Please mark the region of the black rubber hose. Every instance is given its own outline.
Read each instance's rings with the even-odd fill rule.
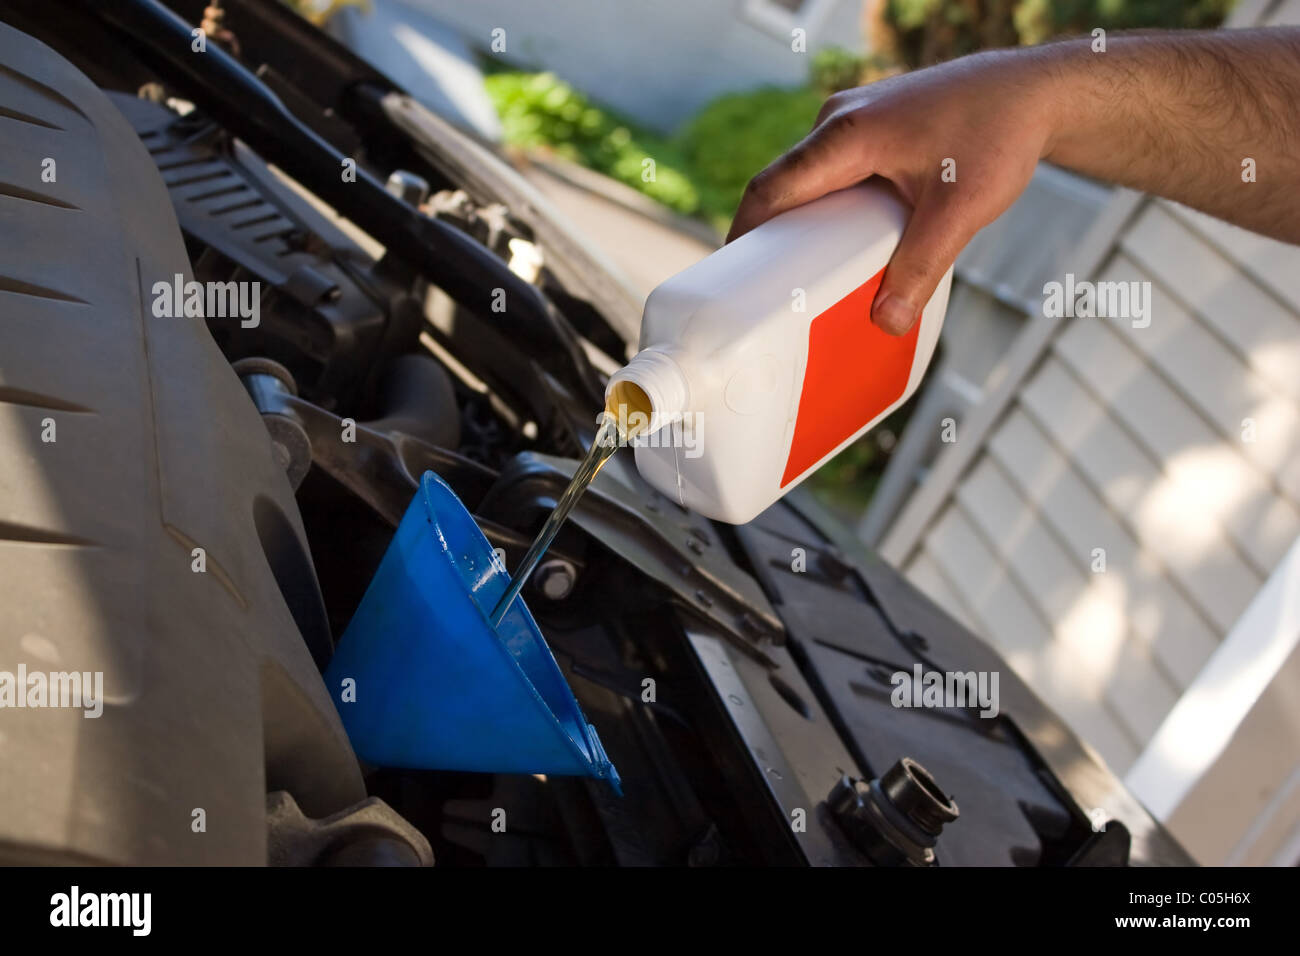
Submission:
[[[445,223],[423,215],[387,191],[379,181],[357,166],[354,181],[343,181],[343,164],[348,158],[294,116],[260,79],[212,41],[203,53],[192,51],[192,26],[156,0],[117,0],[109,4],[84,0],[84,6],[103,22],[117,29],[148,65],[187,93],[204,111],[336,208],[467,309],[507,325],[503,331],[539,357],[558,358],[569,380],[597,405],[604,404],[600,381],[571,325],[539,290],[509,270],[504,262],[472,238]],[[503,289],[505,312],[491,311]]]

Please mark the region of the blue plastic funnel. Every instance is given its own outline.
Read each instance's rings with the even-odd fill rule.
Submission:
[[[379,766],[506,773],[546,773],[604,778],[618,788],[618,775],[581,710],[528,609],[518,598],[494,632],[487,617],[508,584],[508,575],[467,509],[439,477],[427,471],[327,670],[326,681],[356,753],[365,761]]]

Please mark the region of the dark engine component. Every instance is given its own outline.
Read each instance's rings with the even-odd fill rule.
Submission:
[[[181,116],[163,105],[124,94],[113,94],[114,104],[126,115],[145,144],[166,182],[200,282],[257,281],[262,290],[256,323],[236,317],[209,316],[209,326],[219,346],[231,361],[253,356],[273,359],[289,370],[300,393],[326,408],[341,408],[362,416],[374,381],[384,379],[385,363],[401,345],[414,341],[422,322],[421,305],[412,291],[412,275],[387,269],[280,179],[260,159],[197,111]]]
[[[854,844],[875,864],[881,866],[936,866],[934,846],[944,826],[958,819],[958,808],[923,767],[908,758],[902,758],[880,777],[869,782],[842,777],[827,797],[828,807]]]

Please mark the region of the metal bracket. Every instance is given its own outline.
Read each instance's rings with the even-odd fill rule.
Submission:
[[[784,626],[755,579],[737,566],[711,524],[660,496],[634,472],[629,457],[609,461],[572,512],[570,520],[671,592],[679,603],[718,626],[744,652],[770,664],[760,642],[784,643]],[[519,509],[549,509],[567,486],[578,464],[574,460],[524,451],[509,463],[480,506],[480,512],[508,524],[520,524],[526,517]]]

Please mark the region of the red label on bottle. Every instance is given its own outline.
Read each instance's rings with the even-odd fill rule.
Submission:
[[[871,306],[884,274],[883,270],[812,320],[809,332],[808,358],[789,455],[780,486],[784,488],[884,411],[904,394],[912,368],[920,325],[919,319],[905,335],[895,337],[879,329],[870,319]]]

